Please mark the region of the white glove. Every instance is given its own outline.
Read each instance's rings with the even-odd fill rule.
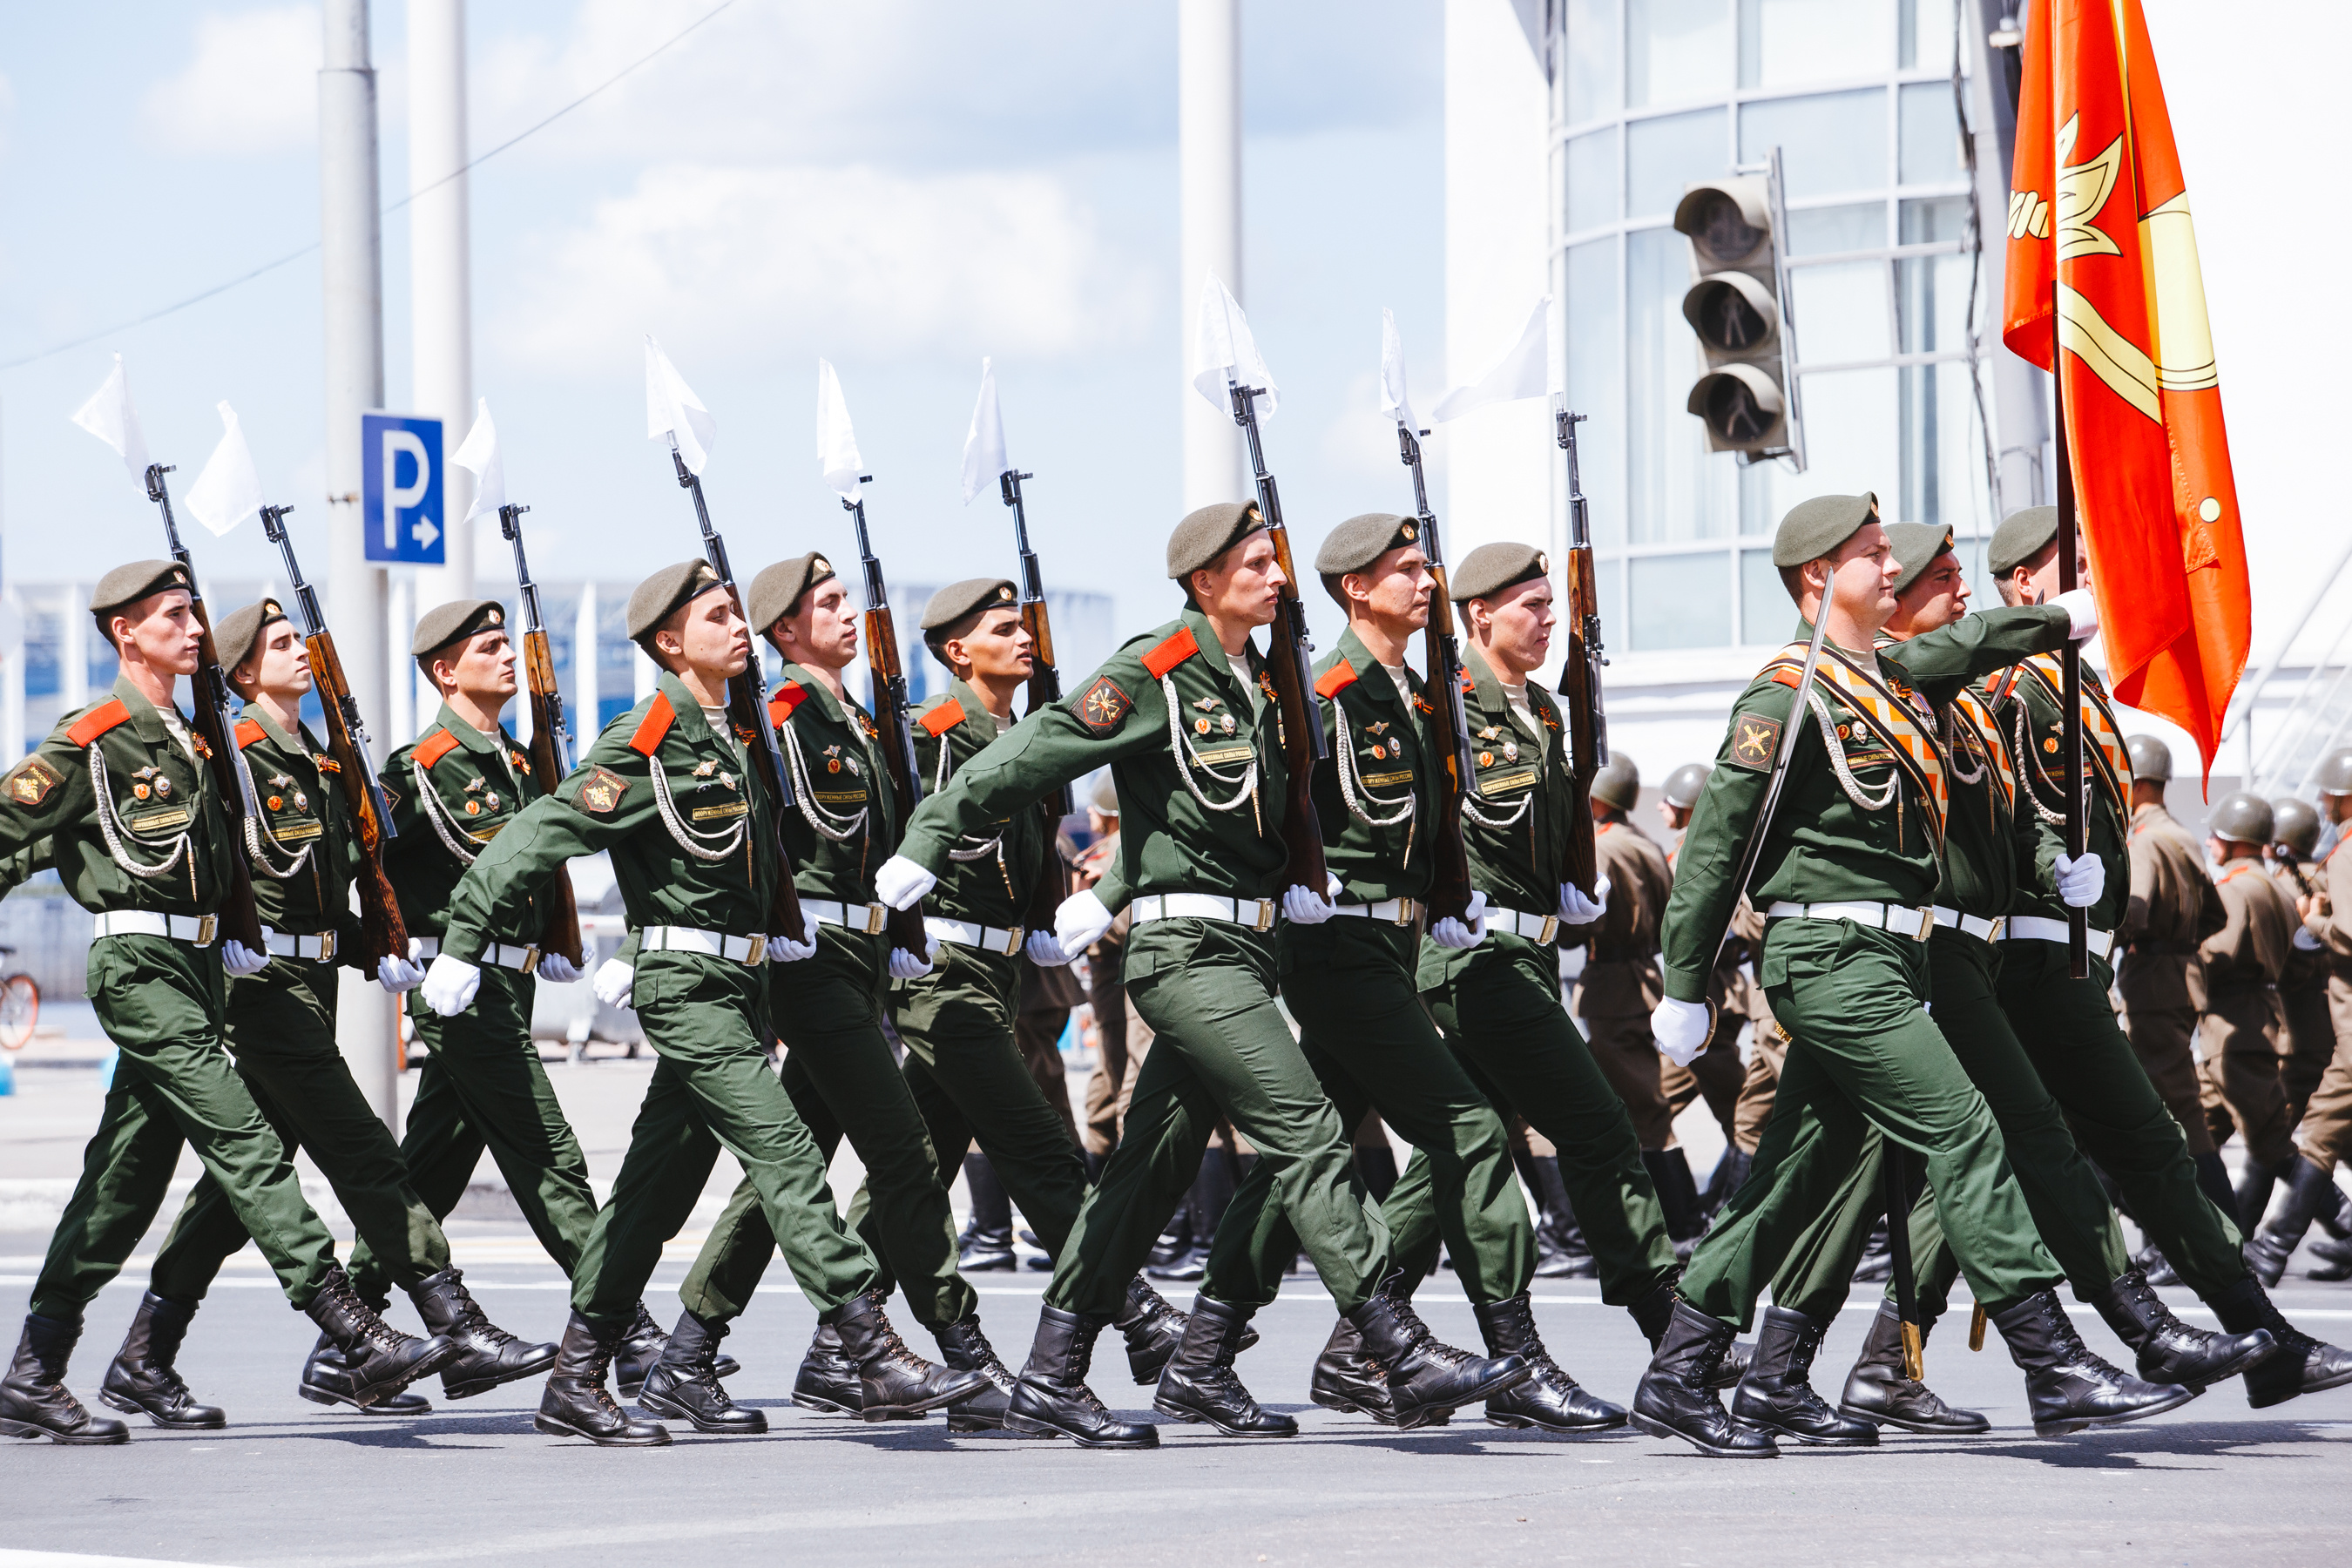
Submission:
[[[424,966],[412,961],[387,954],[379,960],[376,976],[378,982],[387,993],[396,995],[415,988],[422,983],[425,972]]]
[[[877,899],[893,908],[902,910],[911,908],[937,885],[937,878],[919,864],[902,856],[894,855],[878,868],[875,880]]]
[[[924,952],[919,955],[902,948],[891,948],[887,966],[890,976],[895,979],[911,979],[929,974],[932,969],[932,958],[937,949],[937,942],[927,934],[923,940]]]
[[[1054,940],[1064,953],[1074,955],[1093,945],[1108,930],[1115,918],[1095,891],[1088,889],[1072,894],[1057,907]]]
[[[2103,862],[2097,855],[2087,853],[2077,860],[2061,853],[2055,857],[2056,882],[2061,900],[2072,908],[2088,908],[2098,901],[2104,891],[2105,874]]]
[[[1040,930],[1028,931],[1024,941],[1024,951],[1032,963],[1041,967],[1060,967],[1070,963],[1076,955],[1065,950],[1055,933]]]
[[[445,952],[436,956],[423,980],[423,994],[428,1005],[440,1016],[453,1016],[467,1010],[475,999],[480,982],[480,969]]]
[[[1606,876],[1596,879],[1594,895],[1589,899],[1571,883],[1560,884],[1559,915],[1563,921],[1570,924],[1584,924],[1599,919],[1606,910],[1611,884]]]
[[[2298,951],[2318,951],[2323,944],[2307,928],[2299,926],[2295,931],[2292,939],[2292,946]]]
[[[813,916],[803,911],[803,931],[799,939],[782,934],[771,936],[766,941],[767,958],[772,963],[801,962],[814,955],[817,946],[817,923]]]
[[[261,927],[262,948],[258,951],[252,950],[233,940],[223,940],[221,950],[224,967],[230,975],[247,977],[258,973],[271,961],[266,946],[274,932],[266,924]]]
[[[558,953],[542,953],[535,971],[541,979],[554,984],[571,984],[582,978],[583,970]]]
[[[1442,949],[1461,950],[1476,945],[1486,934],[1485,915],[1486,894],[1477,890],[1462,918],[1447,917],[1435,921],[1430,932],[1431,937]]]
[[[1708,1008],[1703,1004],[1665,999],[1652,1013],[1654,1040],[1660,1054],[1676,1065],[1685,1067],[1704,1051],[1709,1037]]]
[[[633,988],[633,966],[616,957],[603,963],[595,972],[592,984],[597,998],[606,1005],[625,1009],[631,1005]]]
[[[1338,897],[1344,888],[1337,876],[1327,872],[1327,893],[1320,898],[1304,886],[1294,886],[1286,889],[1282,897],[1281,905],[1285,916],[1295,923],[1310,925],[1322,923],[1336,915]]]
[[[2066,610],[2070,618],[2069,640],[2084,642],[2096,636],[2101,626],[2095,595],[2091,589],[2077,588],[2057,595],[2048,603]]]

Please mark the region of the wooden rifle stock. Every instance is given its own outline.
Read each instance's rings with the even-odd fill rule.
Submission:
[[[563,720],[548,634],[542,626],[526,631],[522,652],[533,728],[527,753],[534,783],[541,795],[552,794],[568,772],[558,752]],[[560,867],[541,894],[546,902],[539,949],[562,957],[577,968],[586,968],[586,955],[579,921],[575,893],[566,867]]]
[[[863,502],[844,498],[843,505],[853,516],[864,573],[866,605],[863,624],[873,715],[893,795],[897,818],[902,834],[921,797],[919,774],[913,744],[910,704],[882,566],[870,545]],[[891,911],[885,923],[890,945],[920,956],[928,951],[920,900],[907,910]]]
[[[1464,917],[1474,895],[1460,816],[1474,776],[1463,685],[1465,679],[1436,519],[1428,503],[1418,435],[1401,420],[1398,426],[1401,460],[1412,470],[1422,546],[1433,582],[1429,619],[1425,630],[1427,712],[1421,715],[1423,747],[1443,762],[1431,839],[1433,876],[1428,900],[1432,920]]]
[[[1590,802],[1591,785],[1608,755],[1601,668],[1606,662],[1601,651],[1598,586],[1586,498],[1582,495],[1575,426],[1588,417],[1559,407],[1555,414],[1556,439],[1567,455],[1570,497],[1570,536],[1566,574],[1569,605],[1567,656],[1562,674],[1562,693],[1567,710],[1570,814],[1559,879],[1590,897],[1597,895],[1597,850]]]

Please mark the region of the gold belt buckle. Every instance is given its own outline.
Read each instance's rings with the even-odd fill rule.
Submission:
[[[336,953],[336,932],[331,931],[320,934],[319,938],[320,948],[318,963],[331,963]]]
[[[1398,909],[1393,923],[1401,927],[1409,926],[1414,923],[1418,918],[1419,909],[1415,901],[1409,898],[1402,898],[1397,900]]]
[[[758,966],[765,961],[767,950],[764,933],[752,933],[747,940],[750,948],[743,962],[747,966]]]
[[[1016,954],[1021,951],[1026,933],[1025,928],[1009,928],[1006,932],[1007,945],[1003,955],[1010,956]]]
[[[520,972],[526,973],[534,973],[541,954],[540,949],[535,945],[526,946],[524,952],[524,961]]]
[[[1930,906],[1920,909],[1921,925],[1914,940],[1924,942],[1928,940],[1936,924],[1934,907]]]
[[[218,918],[216,914],[205,914],[198,917],[195,946],[211,946],[216,934]],[[167,932],[169,928],[169,916],[166,920]]]
[[[1273,928],[1276,906],[1274,900],[1256,900],[1257,910],[1254,922],[1254,930],[1262,932],[1269,931]]]
[[[1996,917],[1990,921],[1989,928],[1984,940],[1989,943],[1998,942],[2003,939],[2008,917]]]
[[[1539,943],[1547,944],[1552,942],[1556,938],[1560,917],[1554,915],[1549,915],[1543,918],[1540,936],[1537,939]]]
[[[886,928],[888,911],[887,906],[878,901],[866,905],[866,934],[880,934]]]

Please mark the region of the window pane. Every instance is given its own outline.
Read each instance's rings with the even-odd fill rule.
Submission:
[[[1627,208],[1630,218],[1668,216],[1692,182],[1722,177],[1730,171],[1725,110],[1719,109],[1634,122],[1627,127]]]
[[[1895,51],[1895,15],[1885,0],[1740,0],[1740,85],[1744,88],[1768,88],[1885,74]]]
[[[1873,492],[1883,497],[1897,493],[1901,479],[1898,432],[1899,392],[1895,369],[1886,367],[1805,375],[1800,381],[1809,471],[1796,479],[1795,489],[1803,495]]]
[[[1957,40],[1954,11],[1956,0],[1902,0],[1900,63],[1904,69],[1931,69],[1948,73],[1952,68],[1954,46]]]
[[[1901,149],[1900,175],[1902,184],[1945,184],[1964,178],[1958,119],[1949,82],[1905,84],[1900,89]]]
[[[1627,92],[1629,107],[1637,108],[1726,96],[1734,82],[1735,47],[1729,0],[1640,0],[1628,7]]]
[[[1900,203],[1900,240],[1904,245],[1963,242],[1966,237],[1969,202],[1966,196],[1906,199]]]
[[[1769,550],[1750,550],[1740,552],[1741,641],[1744,646],[1775,646],[1792,640],[1800,616],[1789,597]]]
[[[1795,211],[1789,215],[1789,253],[1791,257],[1881,249],[1885,246],[1886,216],[1884,202],[1868,203]]]
[[[1569,0],[1564,19],[1567,62],[1567,122],[1574,124],[1618,110],[1618,0]]]
[[[1897,296],[1903,353],[1922,353],[1965,350],[1967,343],[1967,317],[1970,259],[1966,254],[1906,258],[1897,262]]]
[[[1840,363],[1888,358],[1892,353],[1886,299],[1886,266],[1882,260],[1802,266],[1791,269],[1792,316],[1801,363],[1810,364]]]
[[[1636,558],[1628,563],[1631,574],[1630,644],[1634,652],[1723,646],[1729,639],[1731,621],[1729,563],[1721,552],[1696,555]]]
[[[1572,409],[1592,416],[1579,433],[1580,467],[1597,545],[1622,548],[1626,535],[1622,452],[1625,428],[1621,368],[1622,341],[1619,318],[1618,240],[1613,237],[1570,247],[1566,254],[1565,312],[1569,359],[1566,393]]]
[[[1872,89],[1755,103],[1744,106],[1741,118],[1741,159],[1746,162],[1761,162],[1776,143],[1782,148],[1786,196],[1796,199],[1883,188],[1888,182],[1885,90]]]
[[[1624,606],[1620,595],[1623,574],[1623,558],[1602,556],[1596,560],[1595,579],[1598,592],[1599,610],[1602,622],[1601,639],[1604,649],[1622,648],[1626,645],[1626,622]],[[1567,641],[1565,628],[1556,630],[1553,647],[1564,658]],[[1561,580],[1557,577],[1555,592],[1562,591]]]
[[[1779,461],[1746,465],[1738,469],[1739,531],[1743,536],[1770,538],[1776,531],[1780,520],[1801,497],[1811,492],[1807,477],[1794,474]]]
[[[1703,423],[1686,411],[1686,399],[1703,367],[1695,337],[1679,306],[1691,279],[1686,242],[1675,231],[1661,228],[1634,232],[1627,237],[1628,538],[1638,543],[1722,538],[1731,534],[1737,511],[1732,458],[1706,453]]]
[[[1613,127],[1569,141],[1567,147],[1567,227],[1570,234],[1614,223],[1618,216],[1619,155],[1617,130]]]
[[[1904,368],[1902,374],[1902,515],[1905,520],[1950,526],[1964,535],[1976,527],[1983,469],[1982,448],[1975,435],[1968,365],[1962,361]]]

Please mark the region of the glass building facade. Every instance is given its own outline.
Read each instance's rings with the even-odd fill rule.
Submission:
[[[1553,0],[1553,285],[1566,304],[1570,403],[1593,417],[1580,440],[1612,650],[1637,655],[1780,643],[1790,636],[1794,615],[1769,558],[1769,534],[1788,506],[1811,493],[1875,491],[1885,518],[1951,525],[1962,538],[1990,531],[1987,447],[1970,363],[1970,189],[1955,72],[1956,0]],[[1694,279],[1688,244],[1670,222],[1687,184],[1764,161],[1778,145],[1785,177],[1793,322],[1809,469],[1708,454],[1702,425],[1685,403],[1704,365],[1680,302]],[[1973,279],[1979,332],[1994,307],[1990,275]]]

